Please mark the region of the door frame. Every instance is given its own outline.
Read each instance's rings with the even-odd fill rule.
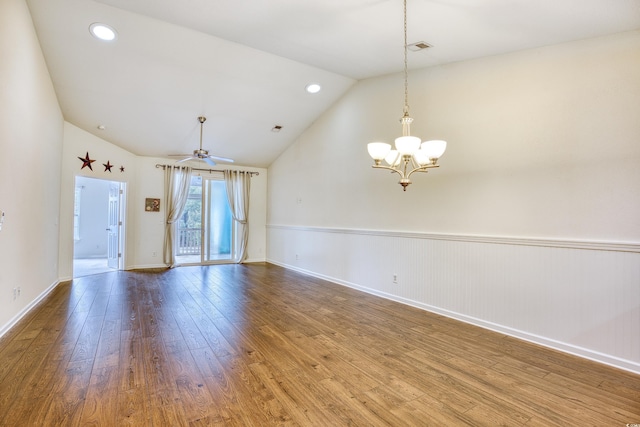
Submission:
[[[74,194],[78,184],[78,179],[89,179],[102,181],[117,185],[119,189],[118,192],[118,205],[117,209],[118,223],[116,234],[117,261],[115,270],[124,270],[125,249],[126,205],[126,182],[112,180],[81,175],[76,175],[74,178]],[[72,230],[72,239],[75,239],[75,216],[74,220]],[[72,245],[72,262],[75,258],[75,245]],[[73,210],[75,215],[76,199],[74,196],[73,201]],[[109,242],[109,237],[108,234],[105,240],[108,246]],[[107,215],[109,215],[109,203],[107,206]],[[72,267],[72,278],[75,273]],[[108,224],[104,226],[108,230]],[[79,204],[82,205],[82,199]]]
[[[203,187],[202,192],[202,219],[201,242],[201,261],[203,265],[212,264],[224,264],[235,263],[237,242],[237,224],[231,215],[230,255],[229,258],[225,258],[211,259],[211,233],[210,229],[211,225],[211,208],[212,200],[211,187],[209,182],[213,181],[220,182],[224,185],[224,178],[220,177],[212,177],[203,177],[202,183]]]
[[[200,230],[200,253],[198,262],[181,262],[182,255],[176,255],[176,260],[179,265],[204,265],[227,264],[232,264],[236,262],[237,234],[237,225],[235,220],[231,219],[231,239],[230,237],[231,252],[229,258],[211,259],[207,259],[207,252],[210,251],[210,239],[208,235],[210,224],[210,212],[211,196],[208,181],[218,181],[224,183],[223,176],[202,175],[198,174],[192,176],[192,179],[199,176],[202,185],[200,197],[200,221],[201,225]],[[173,224],[176,235],[179,235],[179,220]],[[183,257],[188,257],[188,254]]]

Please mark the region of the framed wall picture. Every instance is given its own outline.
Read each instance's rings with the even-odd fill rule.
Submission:
[[[145,201],[145,211],[150,212],[159,212],[160,210],[160,199],[156,198],[146,198]]]

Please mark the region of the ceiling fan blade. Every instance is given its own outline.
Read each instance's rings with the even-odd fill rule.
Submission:
[[[233,159],[222,157],[217,156],[213,155],[208,155],[208,157],[214,159],[225,162],[233,163],[234,161]]]
[[[174,163],[181,163],[187,161],[195,159],[192,157],[187,157],[180,160],[178,160]]]
[[[170,157],[185,157],[182,159],[175,162],[179,163],[191,160],[200,160],[204,161],[211,166],[215,166],[216,162],[212,159],[214,159],[225,162],[233,163],[235,161],[233,159],[222,157],[217,156],[209,155],[207,150],[204,150],[202,147],[203,125],[207,117],[201,116],[197,118],[200,123],[200,142],[199,149],[194,150],[193,154],[177,154],[167,155]]]

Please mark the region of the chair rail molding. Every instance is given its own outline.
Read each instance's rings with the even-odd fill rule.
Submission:
[[[451,234],[416,232],[359,229],[349,228],[337,228],[279,225],[269,224],[266,229],[273,229],[292,230],[310,232],[332,233],[389,237],[420,239],[454,241],[510,245],[549,247],[590,250],[626,252],[640,253],[640,242],[626,242],[600,241],[523,237],[477,235],[463,234]]]

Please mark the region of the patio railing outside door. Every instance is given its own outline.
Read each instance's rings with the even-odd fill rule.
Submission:
[[[177,255],[201,255],[201,228],[178,228],[178,244]]]

